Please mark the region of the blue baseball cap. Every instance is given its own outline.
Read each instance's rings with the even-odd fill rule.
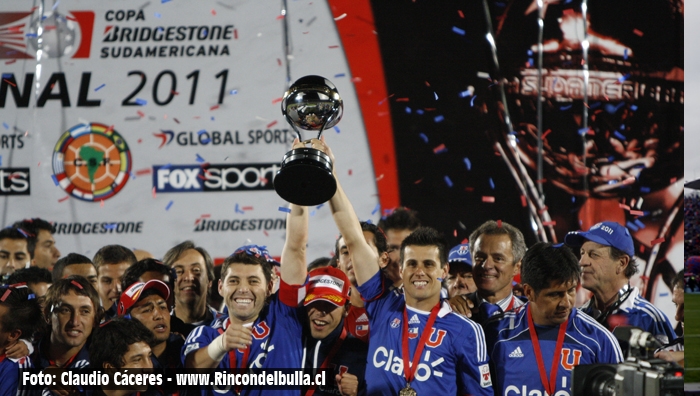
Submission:
[[[449,253],[448,258],[448,263],[460,263],[466,265],[470,268],[473,266],[472,262],[472,258],[470,252],[470,248],[468,243],[462,243],[452,248]]]
[[[566,235],[564,240],[567,245],[575,247],[581,247],[587,240],[607,246],[611,246],[616,248],[631,256],[635,255],[634,242],[627,228],[615,222],[606,221],[595,224],[587,231],[578,231],[570,232]]]

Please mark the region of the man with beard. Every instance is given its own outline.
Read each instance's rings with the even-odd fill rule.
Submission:
[[[180,356],[181,350],[185,339],[179,334],[171,333],[169,308],[167,303],[170,293],[168,286],[160,280],[153,279],[146,282],[137,282],[126,288],[122,294],[118,306],[118,316],[140,321],[152,334],[155,342],[151,344],[152,353],[151,358],[154,368],[175,368],[182,367]]]
[[[78,369],[89,365],[88,340],[95,326],[99,323],[103,313],[98,293],[86,279],[80,276],[70,276],[67,278],[58,280],[50,287],[46,296],[44,316],[49,323],[51,331],[38,342],[36,350],[32,356],[32,360],[36,368],[43,369],[49,368]],[[54,392],[61,395],[69,395],[75,389],[58,386],[50,388]]]
[[[417,216],[416,212],[404,207],[398,207],[389,215],[381,219],[378,224],[378,227],[383,230],[386,235],[387,243],[387,251],[389,258],[388,262],[383,263],[382,270],[385,274],[387,278],[393,282],[394,287],[400,287],[402,283],[401,276],[401,272],[399,260],[400,256],[400,247],[402,242],[408,235],[421,226],[420,220]]]
[[[173,286],[175,306],[171,313],[172,331],[187,336],[195,327],[210,324],[217,315],[217,311],[206,303],[214,278],[213,260],[205,249],[196,245],[191,241],[185,241],[168,250],[164,256],[163,261],[166,266],[172,269],[174,273]]]
[[[495,395],[519,393],[524,395],[537,394],[570,394],[572,370],[576,365],[601,363],[614,364],[621,362],[624,358],[618,343],[612,334],[593,319],[574,308],[575,295],[581,270],[573,253],[566,246],[555,247],[549,243],[540,242],[531,247],[522,259],[522,284],[529,302],[522,306],[489,319],[485,328],[494,379]]]

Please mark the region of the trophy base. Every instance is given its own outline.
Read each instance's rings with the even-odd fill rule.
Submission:
[[[332,164],[329,157],[324,153],[318,150],[309,148],[301,148],[289,151],[282,160],[281,167],[273,181],[274,187],[278,195],[288,202],[302,206],[314,206],[327,202],[335,194],[337,187],[335,179],[332,173]]]

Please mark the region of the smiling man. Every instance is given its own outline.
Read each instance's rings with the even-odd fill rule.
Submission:
[[[570,394],[572,368],[581,364],[610,363],[615,365],[624,359],[617,341],[611,333],[593,319],[574,308],[575,292],[581,272],[575,256],[566,246],[555,247],[548,243],[539,242],[530,248],[522,260],[521,278],[524,290],[529,302],[522,306],[489,319],[485,327],[496,394],[550,394]]]
[[[182,355],[184,365],[188,368],[264,368],[300,368],[302,357],[302,335],[303,311],[297,308],[304,296],[299,293],[304,279],[293,279],[299,286],[292,286],[285,282],[289,281],[283,264],[279,292],[272,294],[273,284],[271,264],[264,252],[265,246],[249,245],[239,248],[224,261],[218,287],[229,313],[221,315],[209,326],[199,326],[192,331],[186,340]],[[215,390],[217,394],[237,394],[252,395],[265,394],[264,389],[238,386]],[[276,390],[274,394],[299,396],[299,389]],[[212,394],[212,388],[202,390],[202,394]],[[305,269],[305,261],[301,265]]]
[[[174,271],[173,290],[175,306],[171,313],[173,331],[181,334],[186,337],[195,327],[210,324],[217,315],[217,311],[206,303],[214,279],[214,272],[212,259],[206,250],[190,241],[185,241],[168,250],[164,256],[163,263]]]
[[[47,221],[40,218],[32,218],[16,222],[13,226],[20,228],[26,231],[28,235],[28,250],[30,254],[32,266],[49,269],[53,267],[60,256],[60,252],[57,247],[53,235],[56,231],[55,226]]]
[[[88,340],[94,328],[99,322],[103,313],[99,303],[99,297],[96,291],[86,279],[80,276],[72,276],[57,281],[49,288],[45,302],[44,315],[50,326],[50,333],[40,340],[32,356],[32,360],[36,368],[40,369],[53,368],[78,369],[89,365]],[[70,389],[50,388],[56,393],[64,395],[69,393]]]
[[[30,256],[27,245],[27,237],[16,228],[9,227],[0,230],[0,274],[4,280],[16,270],[23,268],[28,268],[30,265]]]
[[[152,333],[154,341],[151,346],[152,352],[151,358],[154,368],[175,368],[182,367],[180,355],[184,340],[183,336],[171,332],[169,307],[167,303],[170,293],[168,286],[160,280],[153,279],[146,282],[136,282],[125,289],[120,298],[117,311],[119,316],[139,321]]]

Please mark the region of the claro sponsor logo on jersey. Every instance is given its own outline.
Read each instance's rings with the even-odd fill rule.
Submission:
[[[272,180],[280,168],[278,163],[271,164],[214,164],[192,165],[153,165],[153,185],[157,192],[206,192],[229,191],[264,190],[274,190]]]
[[[18,12],[0,12],[0,32],[2,32],[2,44],[0,48],[0,59],[36,59],[36,53],[40,45],[42,51],[42,55],[51,58],[69,57],[73,59],[89,58],[90,54],[95,14],[91,11],[63,11],[59,9],[49,10],[43,15],[33,9],[28,11]]]
[[[30,195],[30,172],[29,168],[0,168],[0,196],[15,195]]]

